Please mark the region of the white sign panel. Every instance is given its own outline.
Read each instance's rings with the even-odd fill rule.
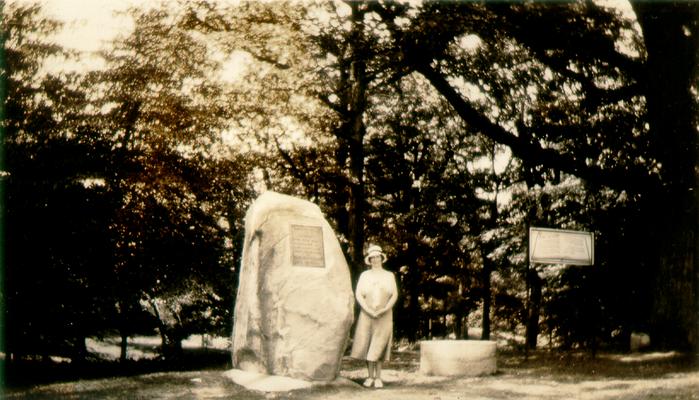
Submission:
[[[543,228],[536,228],[532,227],[529,231],[529,262],[549,264],[594,265],[594,237],[592,233],[581,231],[562,230]]]

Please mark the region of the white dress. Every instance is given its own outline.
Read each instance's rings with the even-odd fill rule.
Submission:
[[[393,325],[393,319],[392,308],[377,318],[373,318],[360,307],[360,313],[357,321],[351,354],[351,357],[371,361],[390,361]],[[369,269],[361,274],[357,284],[356,297],[363,297],[368,306],[376,310],[385,307],[392,295],[397,294],[397,286],[393,272],[382,270],[373,270]]]

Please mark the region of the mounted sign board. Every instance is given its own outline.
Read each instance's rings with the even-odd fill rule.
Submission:
[[[529,262],[549,264],[594,265],[594,235],[589,232],[530,227],[529,232]]]

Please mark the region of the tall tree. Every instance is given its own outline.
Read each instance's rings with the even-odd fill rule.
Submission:
[[[183,312],[199,318],[162,320],[164,346],[176,350],[183,335],[195,329],[220,330],[229,326],[234,279],[230,269],[240,250],[235,239],[240,232],[242,214],[251,197],[247,159],[221,142],[230,117],[228,101],[220,96],[215,82],[207,79],[216,73],[217,63],[197,61],[207,58],[209,49],[193,35],[176,28],[170,14],[164,10],[136,13],[134,32],[105,54],[108,67],[85,76],[67,73],[46,73],[41,69],[49,56],[63,57],[61,49],[47,39],[59,25],[42,17],[39,6],[11,6],[3,10],[3,34],[7,61],[2,74],[8,81],[8,95],[3,100],[7,118],[2,120],[4,148],[8,155],[2,179],[7,199],[4,220],[10,239],[6,268],[6,319],[9,323],[7,347],[11,354],[50,354],[71,352],[76,361],[85,356],[85,337],[115,329],[122,333],[122,359],[127,357],[127,336],[142,331],[142,299],[178,299]],[[37,290],[52,300],[47,305],[36,301]]]
[[[2,76],[6,83],[7,93],[3,99],[2,143],[6,158],[3,173],[3,227],[8,238],[3,247],[7,250],[4,267],[5,283],[3,294],[5,320],[11,328],[6,331],[7,352],[12,355],[39,354],[46,356],[55,351],[72,356],[76,362],[85,356],[85,336],[99,332],[104,327],[102,316],[109,304],[96,298],[104,288],[103,283],[95,274],[94,266],[105,262],[108,258],[102,213],[107,204],[99,189],[90,186],[86,178],[105,165],[105,148],[99,144],[74,139],[81,119],[80,114],[86,103],[86,95],[79,87],[79,77],[69,73],[44,73],[42,69],[48,57],[64,58],[70,55],[49,39],[61,24],[43,17],[39,5],[13,5],[3,8],[3,46],[5,55]],[[43,293],[48,302],[37,301],[36,293]],[[95,297],[96,301],[86,300]]]
[[[663,211],[650,213],[648,217],[657,233],[653,238],[657,244],[658,263],[654,279],[656,292],[653,298],[653,315],[651,328],[654,339],[666,346],[677,344],[699,347],[699,178],[697,171],[699,147],[697,135],[697,98],[695,92],[697,85],[699,53],[699,4],[691,2],[650,3],[634,1],[632,5],[641,28],[647,56],[640,71],[641,90],[647,101],[646,119],[649,124],[654,154],[662,165],[661,174],[664,182],[660,191],[651,194],[649,204]]]
[[[388,266],[399,272],[403,296],[396,315],[398,331],[412,341],[428,333],[428,327],[424,325],[425,314],[439,318],[454,316],[457,325],[474,310],[479,291],[473,290],[478,262],[465,248],[475,245],[475,239],[480,233],[477,214],[483,203],[476,195],[476,179],[469,169],[470,160],[479,149],[471,134],[445,106],[444,102],[436,96],[425,80],[417,76],[410,76],[397,82],[375,98],[368,114],[367,173],[368,211],[366,221],[367,231],[371,239],[385,244],[389,255]]]
[[[619,12],[588,1],[550,4],[528,3],[429,3],[419,7],[414,15],[397,14],[393,5],[378,7],[383,18],[390,22],[409,17],[411,23],[394,24],[392,29],[397,57],[402,57],[406,65],[424,75],[471,128],[506,146],[533,171],[572,174],[586,181],[643,197],[646,216],[657,235],[656,283],[660,286],[654,294],[654,339],[658,344],[684,347],[697,345],[697,227],[695,99],[691,92],[696,76],[697,5],[693,3],[634,3],[642,33],[633,29],[634,20],[625,19]],[[518,111],[515,118],[498,120],[492,109],[484,108],[480,98],[499,98],[498,87],[488,84],[497,75],[510,81],[511,89],[520,88],[524,96],[506,105]],[[500,57],[512,53],[517,64],[528,69],[503,68]],[[469,37],[477,41],[476,57],[466,50]],[[671,81],[661,80],[658,76],[672,76]],[[674,105],[672,113],[668,112],[668,104]]]
[[[395,113],[404,119],[411,107],[391,102],[407,90],[418,96],[436,92],[452,107],[441,114],[455,113],[461,121],[464,137],[477,132],[492,142],[507,146],[516,159],[512,168],[519,171],[506,178],[523,191],[544,191],[540,196],[525,196],[505,211],[502,221],[519,221],[513,229],[492,229],[500,210],[491,203],[472,208],[449,202],[444,213],[466,220],[458,232],[475,235],[462,243],[460,253],[479,252],[483,261],[493,260],[522,267],[523,240],[528,222],[596,229],[589,221],[598,221],[601,237],[613,237],[624,243],[605,255],[618,280],[627,271],[621,255],[635,242],[654,243],[637,229],[645,219],[664,227],[654,211],[663,204],[675,174],[665,159],[670,153],[659,149],[650,118],[652,103],[644,88],[651,79],[642,71],[652,64],[645,36],[636,29],[636,20],[592,2],[544,3],[426,3],[422,4],[317,2],[281,8],[247,1],[229,9],[203,0],[191,6],[183,24],[217,37],[224,51],[251,61],[247,73],[236,85],[237,112],[245,118],[235,131],[255,133],[265,182],[274,189],[311,197],[329,210],[358,269],[362,255],[356,216],[365,215],[368,238],[381,238],[381,229],[397,234],[386,240],[399,259],[406,242],[410,260],[426,265],[441,257],[421,242],[424,229],[431,230],[439,223],[424,218],[424,212],[440,210],[441,198],[457,199],[477,187],[493,189],[485,176],[477,184],[464,166],[480,155],[466,145],[453,153],[430,139],[444,134],[445,128],[422,129],[423,116],[398,124],[386,116]],[[432,199],[419,193],[414,177],[438,172],[425,166],[421,155],[434,156],[450,168],[442,189],[432,188]],[[419,284],[439,276],[431,271],[405,275],[411,309],[418,303]],[[558,211],[578,212],[585,207],[556,207],[581,194],[599,208],[578,217],[560,218]],[[692,285],[681,286],[685,333],[691,336]],[[383,213],[394,213],[406,229],[387,229],[374,214],[378,208]],[[431,84],[435,92],[402,85],[415,77],[419,73]],[[652,294],[648,285],[635,278],[629,292]],[[457,248],[458,233],[442,239],[440,250]],[[655,264],[633,254],[632,259],[645,274]],[[625,227],[617,233],[603,221],[606,214]],[[398,150],[419,155],[412,164],[401,159]],[[457,264],[475,266],[473,260],[459,253]],[[490,268],[485,266],[482,282],[486,290]],[[502,269],[495,279],[515,276]],[[693,37],[691,19],[683,32]],[[560,185],[574,185],[570,191],[560,190]],[[690,137],[684,149],[694,149]],[[496,246],[500,237],[510,242]],[[477,290],[479,285],[469,282],[469,288]],[[472,239],[485,232],[481,242]],[[624,207],[647,211],[622,211]],[[535,284],[539,275],[529,274]]]
[[[303,184],[307,196],[317,194],[320,182],[325,186],[321,200],[327,207],[347,245],[354,276],[363,268],[364,232],[364,217],[366,205],[366,192],[364,176],[367,109],[371,108],[370,99],[389,79],[383,68],[386,60],[380,35],[382,28],[366,3],[350,2],[321,2],[293,5],[284,8],[255,2],[244,2],[227,10],[219,9],[206,2],[199,2],[190,13],[188,23],[210,33],[226,33],[220,40],[229,52],[245,52],[259,67],[248,78],[259,85],[253,92],[257,104],[260,96],[271,101],[257,111],[256,119],[275,120],[272,109],[282,111],[269,129],[252,124],[253,129],[271,130],[271,136],[263,137],[263,144],[276,151],[274,158],[282,160],[281,166]],[[306,173],[309,159],[294,159],[292,149],[304,152],[311,146],[288,139],[296,134],[296,129],[320,144],[324,144],[323,154],[329,157],[330,164],[322,171],[333,178],[319,180]],[[252,105],[247,110],[256,110]]]
[[[199,305],[227,315],[233,280],[228,272],[238,249],[226,237],[240,227],[239,219],[249,199],[244,158],[227,150],[222,141],[222,133],[231,119],[229,103],[223,96],[218,82],[209,78],[217,73],[218,63],[208,57],[210,48],[193,33],[181,28],[172,13],[162,8],[145,11],[134,10],[135,28],[129,35],[116,42],[114,48],[105,54],[107,68],[92,75],[97,93],[94,108],[106,124],[100,127],[102,135],[111,139],[114,161],[104,180],[118,202],[110,227],[114,235],[116,294],[122,312],[143,303],[159,319],[164,351],[175,356],[179,352],[181,340],[191,332],[192,326],[185,326],[185,318],[171,318],[158,306],[163,298],[186,303],[172,307]],[[209,299],[200,296],[215,290]],[[121,330],[124,338],[132,332]]]

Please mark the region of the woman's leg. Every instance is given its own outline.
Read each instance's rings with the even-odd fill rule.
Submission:
[[[367,361],[368,370],[368,374],[369,378],[373,379],[376,378],[376,364],[378,363],[371,361]]]
[[[383,383],[381,380],[381,372],[382,362],[378,360],[375,364],[375,369],[374,367],[375,373],[375,381],[374,383],[375,387],[379,388],[383,387]]]
[[[371,361],[367,361],[368,377],[364,382],[363,384],[365,387],[369,387],[373,386],[374,382],[375,372],[375,365],[376,363]]]

